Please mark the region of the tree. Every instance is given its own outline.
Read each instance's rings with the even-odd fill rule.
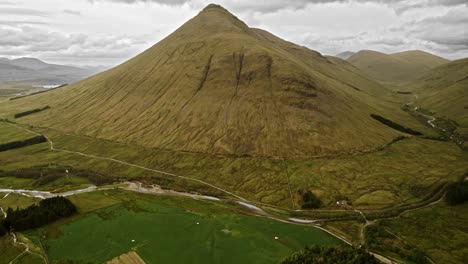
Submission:
[[[295,253],[292,255],[282,260],[281,264],[375,264],[379,263],[374,257],[361,248],[354,248],[349,246],[329,247],[324,247],[314,246],[310,247],[306,246],[305,249]]]
[[[7,233],[7,229],[4,227],[3,220],[0,220],[0,237],[1,237]]]
[[[303,200],[302,207],[304,209],[318,208],[321,206],[321,202],[311,191],[307,191],[302,194],[302,202]]]
[[[449,205],[454,205],[461,204],[467,201],[468,201],[468,182],[462,181],[451,185],[447,190],[446,195],[446,200]]]
[[[7,208],[7,216],[2,225],[7,230],[13,229],[17,231],[20,231],[41,226],[42,225],[47,224],[61,218],[70,216],[78,211],[75,206],[71,201],[64,197],[54,197],[52,198],[45,199],[36,204],[32,205],[24,209],[18,209],[14,210],[11,208]]]

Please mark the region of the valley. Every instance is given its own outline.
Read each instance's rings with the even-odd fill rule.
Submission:
[[[0,263],[283,263],[297,263],[306,250],[335,254],[320,259],[355,258],[342,263],[404,263],[415,264],[438,263],[465,263],[468,258],[468,164],[467,59],[449,60],[418,49],[386,54],[373,50],[349,51],[329,56],[285,40],[261,29],[251,27],[220,5],[210,4],[174,31],[141,53],[117,66],[95,75],[88,69],[46,63],[34,58],[0,59],[0,78],[9,79],[0,86]]]

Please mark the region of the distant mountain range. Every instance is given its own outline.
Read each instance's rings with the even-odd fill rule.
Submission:
[[[355,54],[355,52],[347,51],[340,53],[334,56],[345,60],[346,60]]]
[[[96,67],[82,68],[71,66],[54,64],[50,64],[35,58],[29,58],[25,57],[11,60],[6,58],[0,58],[0,82],[15,82],[20,81],[25,82],[29,82],[33,84],[57,84],[72,83],[93,75],[103,70],[103,67]]]

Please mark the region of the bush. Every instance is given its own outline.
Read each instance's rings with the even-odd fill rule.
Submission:
[[[412,262],[418,264],[428,264],[429,262],[424,253],[424,252],[416,248],[415,248],[411,250],[407,256],[407,259]]]
[[[319,208],[321,206],[321,202],[311,191],[307,191],[302,194],[302,202],[303,200],[302,208],[305,209]]]
[[[0,220],[0,237],[5,236],[3,235],[7,234],[7,230],[4,225],[3,220]]]
[[[468,199],[468,182],[463,181],[454,184],[448,187],[446,194],[446,200],[449,205],[454,205],[461,204],[467,201]]]
[[[3,144],[0,144],[0,152],[5,151],[12,149],[24,147],[31,145],[42,143],[47,141],[45,137],[42,135],[24,140],[19,141],[15,141]]]
[[[371,254],[367,253],[364,249],[360,248],[359,249],[347,246],[333,247],[321,247],[317,246],[307,247],[306,245],[305,249],[295,253],[280,262],[283,264],[329,264],[375,264],[379,263]]]
[[[380,115],[371,114],[371,117],[376,120],[396,130],[409,134],[418,136],[423,134],[419,132],[403,126],[392,121],[383,117],[379,116]]]
[[[44,106],[46,107],[34,109],[23,112],[18,113],[14,115],[15,118],[19,118],[22,117],[35,113],[40,112],[46,110],[50,108],[49,106]]]

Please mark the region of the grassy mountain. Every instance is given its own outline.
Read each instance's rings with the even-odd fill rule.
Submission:
[[[355,54],[355,52],[347,51],[340,53],[334,56],[340,58],[344,60],[346,60]]]
[[[87,69],[64,65],[50,64],[35,58],[20,58],[12,60],[4,58],[0,61],[0,83],[9,82],[28,81],[33,84],[58,84],[75,82],[99,72],[93,69]]]
[[[418,96],[418,101],[423,107],[434,111],[439,115],[445,116],[456,121],[461,126],[468,129],[468,58],[465,58],[448,63],[434,69],[429,72],[422,78],[413,85],[414,91]]]
[[[418,79],[432,69],[443,64],[448,62],[448,60],[429,53],[417,50],[391,54],[386,54],[374,51],[364,50],[356,53],[347,60],[372,78],[390,88],[398,88]]]
[[[263,30],[249,28],[246,24],[220,6],[210,5],[200,13],[166,38],[141,54],[117,67],[65,88],[16,100],[0,105],[0,112],[9,117],[15,113],[50,105],[51,109],[19,119],[19,121],[67,132],[149,147],[177,151],[244,156],[290,157],[324,155],[375,149],[390,142],[401,133],[371,118],[370,114],[378,114],[401,124],[417,129],[424,129],[394,104],[385,100],[389,93],[379,84],[369,79],[354,66],[338,58],[324,57],[319,53],[283,40]]]

